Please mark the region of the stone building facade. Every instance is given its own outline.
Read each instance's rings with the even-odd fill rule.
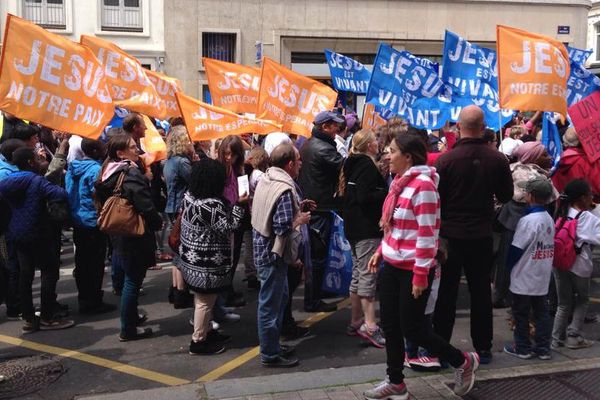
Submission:
[[[587,18],[592,2],[588,0],[561,1],[557,0],[464,0],[448,1],[410,0],[406,1],[390,0],[166,0],[164,12],[166,61],[165,72],[180,79],[187,93],[201,98],[206,95],[206,82],[201,60],[202,55],[248,65],[260,66],[260,55],[267,56],[303,74],[317,78],[326,78],[329,74],[324,60],[323,49],[327,48],[356,58],[366,64],[371,64],[380,41],[384,41],[399,49],[405,49],[417,55],[441,59],[444,31],[448,29],[475,43],[490,47],[495,47],[496,25],[503,24],[547,35],[574,46],[584,48],[587,40]]]

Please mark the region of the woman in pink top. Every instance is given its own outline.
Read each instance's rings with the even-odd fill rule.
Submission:
[[[381,323],[386,339],[387,369],[388,378],[373,389],[363,393],[367,399],[408,399],[409,395],[404,383],[403,367],[405,355],[404,337],[433,354],[438,355],[455,367],[455,394],[462,396],[469,392],[473,386],[479,361],[476,353],[463,353],[435,334],[426,322],[425,311],[434,275],[435,256],[437,251],[440,220],[440,202],[437,190],[438,178],[435,168],[426,165],[427,153],[425,144],[418,135],[397,135],[390,145],[390,171],[396,174],[383,207],[382,218],[380,224],[384,232],[382,243],[369,262],[370,271],[376,271],[383,259],[383,266],[379,273],[379,288]]]

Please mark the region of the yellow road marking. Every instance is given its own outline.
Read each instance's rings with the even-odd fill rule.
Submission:
[[[213,381],[219,378],[242,365],[259,355],[259,347],[257,346],[243,354],[202,376],[196,381],[201,382],[206,382]],[[321,312],[317,313],[303,321],[298,325],[305,327],[309,327],[335,313],[335,312]],[[350,298],[337,303],[337,309],[339,310],[345,308],[350,305]]]
[[[85,362],[102,367],[141,378],[153,381],[170,386],[192,383],[188,380],[182,379],[168,375],[125,364],[73,350],[66,349],[34,342],[0,334],[0,341],[5,343],[38,351],[57,355],[63,357],[75,359],[79,361]]]

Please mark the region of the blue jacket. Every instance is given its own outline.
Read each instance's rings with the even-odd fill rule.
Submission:
[[[8,162],[3,155],[0,154],[0,180],[4,179],[5,178],[9,175],[15,172],[19,171],[18,167]]]
[[[167,213],[173,214],[178,212],[181,202],[190,182],[191,170],[191,163],[188,158],[180,155],[176,155],[169,158],[164,165],[163,172],[167,187],[167,201],[165,211]]]
[[[0,181],[0,195],[9,203],[12,213],[7,233],[7,237],[19,243],[31,243],[44,238],[51,228],[48,216],[47,207],[47,200],[67,200],[67,195],[64,189],[47,181],[44,177],[29,171],[19,171],[12,174]]]
[[[72,216],[76,224],[82,227],[89,228],[95,228],[97,225],[97,214],[93,198],[94,188],[94,184],[101,169],[101,163],[95,160],[89,159],[74,160],[69,164],[65,180],[65,185],[68,196]]]

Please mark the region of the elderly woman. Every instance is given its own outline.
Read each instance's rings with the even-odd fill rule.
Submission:
[[[541,143],[536,141],[524,143],[515,149],[512,154],[518,161],[510,165],[514,184],[514,192],[513,199],[504,205],[499,213],[498,220],[501,230],[500,246],[497,258],[494,279],[494,307],[503,308],[508,306],[507,297],[510,277],[510,273],[506,270],[505,263],[507,252],[511,244],[518,221],[525,213],[527,206],[525,201],[526,191],[519,186],[519,182],[526,182],[540,176],[548,177],[552,161],[545,148]],[[548,205],[555,201],[559,195],[558,191],[554,187],[554,194],[549,201]]]
[[[173,222],[180,210],[182,199],[190,183],[191,169],[191,163],[195,156],[194,148],[186,130],[185,126],[179,125],[173,127],[167,138],[167,160],[164,166],[163,172],[167,187],[167,200],[165,211]],[[193,297],[186,291],[186,287],[181,273],[178,268],[172,268],[172,285],[169,292],[169,298],[173,303],[176,309],[193,307]]]

